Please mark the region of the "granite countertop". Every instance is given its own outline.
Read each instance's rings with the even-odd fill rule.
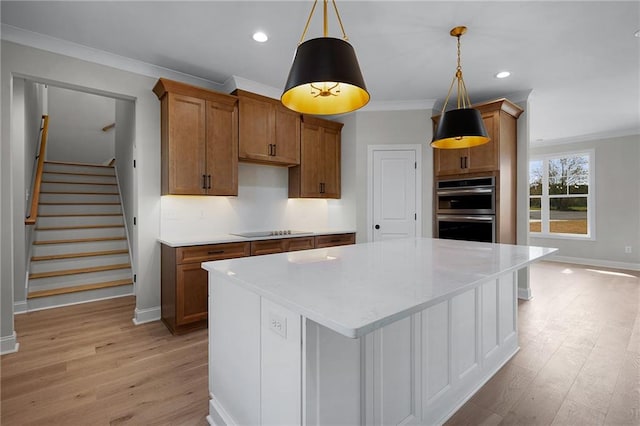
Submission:
[[[213,274],[221,274],[227,279],[261,296],[350,338],[357,338],[376,329],[443,301],[507,272],[516,270],[553,253],[557,249],[424,238],[385,241],[244,258],[203,263],[203,268]]]
[[[175,238],[171,237],[167,238],[161,237],[157,240],[161,243],[171,247],[180,247],[200,245],[214,244],[234,242],[245,242],[261,240],[265,240],[289,238],[328,235],[353,233],[357,232],[352,229],[320,229],[313,231],[291,234],[276,235],[253,237],[243,237],[231,234],[225,234],[213,236],[205,236],[201,238]]]

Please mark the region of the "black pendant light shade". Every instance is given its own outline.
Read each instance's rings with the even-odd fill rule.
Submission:
[[[282,103],[287,107],[295,111],[306,114],[325,115],[346,113],[359,109],[368,103],[370,98],[353,48],[350,43],[342,39],[327,37],[321,37],[308,40],[299,45],[281,98]]]
[[[455,149],[471,147],[488,143],[490,140],[480,113],[478,110],[471,108],[471,104],[462,73],[461,60],[460,38],[468,29],[464,26],[457,26],[450,31],[450,35],[457,38],[457,68],[449,89],[438,125],[434,133],[431,146],[440,149]],[[444,112],[455,85],[457,89],[457,108]]]
[[[453,149],[470,147],[480,145],[489,142],[490,140],[480,113],[478,110],[471,108],[461,108],[447,111],[442,114],[437,127],[431,144],[434,148],[445,149]]]

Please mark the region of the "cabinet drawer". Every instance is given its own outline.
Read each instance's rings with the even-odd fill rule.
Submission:
[[[176,263],[178,264],[228,259],[249,256],[250,252],[250,244],[247,242],[241,242],[237,243],[228,243],[208,245],[183,247],[176,249]]]
[[[355,244],[355,234],[352,233],[348,234],[339,234],[331,235],[315,236],[315,248],[319,248],[335,246]]]
[[[288,246],[286,251],[293,251],[306,250],[315,248],[315,242],[314,237],[310,236],[312,237],[308,237],[292,238],[287,240]]]
[[[280,239],[271,240],[251,241],[251,256],[279,253],[286,251],[286,240]]]

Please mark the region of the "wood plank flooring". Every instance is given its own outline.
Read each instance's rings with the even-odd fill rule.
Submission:
[[[135,306],[132,296],[116,299],[30,313],[16,316],[16,330],[21,347],[18,353],[2,356],[0,365],[1,383],[1,425],[204,425],[208,409],[207,330],[202,330],[181,336],[172,336],[160,322],[134,326],[131,320]],[[532,267],[531,278],[534,300],[519,303],[520,352],[511,360],[447,422],[447,426],[468,425],[640,425],[640,281],[638,272],[604,270],[597,268],[548,262],[542,262]]]

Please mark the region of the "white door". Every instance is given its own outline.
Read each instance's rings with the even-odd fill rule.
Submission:
[[[417,171],[416,150],[412,149],[402,150],[373,150],[372,169],[372,228],[373,241],[389,239],[414,237],[417,235],[416,182]]]

